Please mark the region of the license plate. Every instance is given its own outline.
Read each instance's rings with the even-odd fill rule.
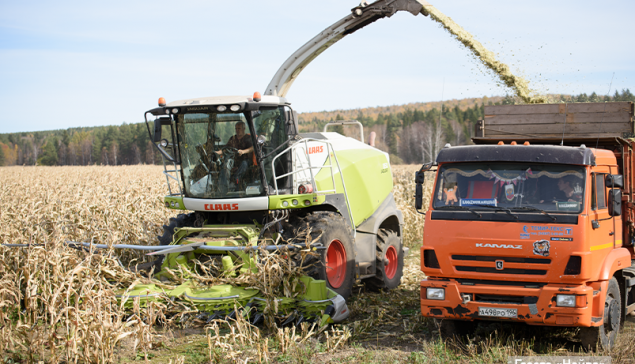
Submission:
[[[499,308],[483,307],[479,307],[479,316],[495,317],[512,318],[517,318],[517,309]]]

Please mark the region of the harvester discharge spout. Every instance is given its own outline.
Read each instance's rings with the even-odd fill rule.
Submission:
[[[392,16],[399,11],[406,11],[416,16],[421,13],[425,16],[429,15],[424,6],[432,6],[424,0],[380,0],[369,4],[366,0],[351,10],[351,14],[343,18],[321,32],[296,51],[284,62],[266,88],[265,95],[271,95],[285,97],[292,84],[306,66],[323,52],[346,36],[380,19]]]

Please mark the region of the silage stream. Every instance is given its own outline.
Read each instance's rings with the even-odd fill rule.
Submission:
[[[478,59],[490,70],[496,74],[503,83],[508,87],[514,90],[515,94],[525,102],[529,104],[543,103],[547,102],[545,98],[529,87],[529,82],[524,78],[513,74],[508,65],[497,60],[495,54],[487,49],[468,32],[446,15],[424,0],[418,0],[423,6],[422,14],[430,16],[433,20],[437,22],[467,48],[472,52],[474,56]]]

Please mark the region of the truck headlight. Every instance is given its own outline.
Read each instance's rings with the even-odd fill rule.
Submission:
[[[559,307],[575,307],[576,305],[576,296],[574,295],[560,295],[560,294],[556,296],[556,306]]]
[[[427,288],[426,293],[426,295],[427,299],[440,300],[444,300],[445,298],[445,289],[443,288]]]

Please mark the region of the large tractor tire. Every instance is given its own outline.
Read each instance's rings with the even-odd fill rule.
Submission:
[[[196,219],[195,213],[188,214],[180,214],[175,218],[169,218],[169,225],[163,225],[164,232],[162,236],[157,236],[161,246],[170,245],[173,241],[173,237],[176,228],[180,228],[190,226],[194,226]],[[159,255],[157,259],[154,261],[155,271],[156,272],[160,271],[165,255]]]
[[[621,296],[619,284],[614,276],[609,282],[605,301],[603,319],[603,325],[596,327],[583,327],[580,331],[580,337],[583,347],[588,350],[599,350],[603,349],[608,350],[614,345],[618,332],[621,326],[622,311]]]
[[[364,280],[365,285],[372,290],[392,290],[400,285],[403,272],[404,260],[402,244],[401,240],[394,231],[384,229],[380,229],[377,234],[376,257],[376,276]]]
[[[325,280],[328,287],[332,289],[346,299],[351,295],[353,285],[355,281],[355,252],[353,244],[353,239],[351,230],[341,215],[331,212],[314,212],[307,215],[305,219],[306,222],[296,227],[300,229],[311,228],[311,240],[318,238],[314,243],[321,243],[325,249],[319,251],[321,256],[313,262],[313,267],[307,268],[307,274],[315,279]],[[303,265],[307,265],[306,261]]]

